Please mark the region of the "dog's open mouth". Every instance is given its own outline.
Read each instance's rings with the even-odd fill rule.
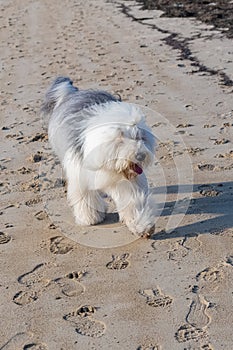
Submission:
[[[137,176],[138,175],[142,174],[143,170],[138,164],[131,162],[130,163],[128,168],[124,170],[124,173],[123,171],[125,177],[130,180],[131,179]]]
[[[132,163],[131,169],[137,174],[140,175],[143,171],[143,170],[140,166],[135,163]]]

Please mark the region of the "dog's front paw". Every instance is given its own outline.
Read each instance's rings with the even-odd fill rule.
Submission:
[[[155,225],[154,223],[150,223],[146,225],[141,225],[143,224],[132,222],[133,221],[129,222],[125,222],[126,225],[130,231],[134,234],[143,238],[150,238],[154,233],[155,229]]]
[[[154,225],[150,228],[145,230],[141,235],[142,238],[149,238],[154,234],[155,230],[155,225]]]

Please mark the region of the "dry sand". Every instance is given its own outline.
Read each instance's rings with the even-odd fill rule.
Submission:
[[[232,239],[233,213],[232,209],[233,181],[233,117],[232,86],[226,83],[226,78],[233,79],[233,57],[232,42],[220,33],[192,19],[159,18],[160,11],[139,11],[138,5],[132,1],[78,0],[51,1],[19,0],[1,1],[1,147],[0,165],[1,169],[0,298],[0,349],[67,350],[79,349],[150,350],[154,349],[173,350],[229,350],[233,349],[232,328],[232,288],[233,258]],[[155,234],[150,240],[136,239],[110,215],[106,224],[90,228],[76,228],[66,203],[64,185],[60,166],[49,148],[46,131],[38,113],[45,90],[56,75],[68,75],[81,88],[104,88],[111,92],[120,93],[123,99],[147,107],[148,121],[158,139],[158,147],[156,163],[149,173],[150,183],[158,202],[158,214]],[[184,59],[186,43],[196,60]]]

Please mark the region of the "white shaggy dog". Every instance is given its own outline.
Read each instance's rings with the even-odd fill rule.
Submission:
[[[53,149],[58,156],[65,171],[68,186],[67,191],[68,202],[73,208],[76,223],[80,225],[93,225],[104,221],[106,210],[106,204],[103,197],[103,192],[111,197],[115,204],[121,221],[125,223],[132,233],[142,236],[149,236],[154,231],[155,213],[155,206],[150,195],[148,195],[148,186],[146,177],[143,170],[153,162],[155,146],[155,138],[147,125],[140,109],[134,105],[122,102],[117,98],[104,91],[94,90],[80,90],[74,86],[69,78],[59,77],[53,83],[47,92],[41,109],[44,116],[49,117],[49,126],[48,130],[49,140]]]

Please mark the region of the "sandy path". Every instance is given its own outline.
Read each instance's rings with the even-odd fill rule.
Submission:
[[[0,167],[1,171],[0,246],[1,271],[0,288],[0,349],[50,349],[71,350],[76,349],[207,350],[232,350],[232,270],[233,260],[232,239],[233,151],[232,87],[224,85],[222,71],[232,80],[232,42],[217,32],[211,32],[206,26],[190,20],[159,18],[159,12],[140,12],[132,1],[109,2],[102,0],[58,1],[10,0],[1,2],[1,148]],[[47,136],[38,112],[44,92],[51,80],[58,75],[69,75],[81,88],[100,87],[121,94],[122,98],[157,111],[154,115],[148,110],[148,119],[159,141],[157,161],[149,176],[159,203],[161,214],[156,223],[156,235],[150,240],[137,240],[127,245],[122,244],[132,240],[125,228],[110,222],[104,227],[78,229],[72,226],[72,218],[66,205],[60,166],[54,159],[47,142]],[[180,59],[182,49],[174,50],[165,39],[174,33],[178,33],[177,41],[187,38],[189,47],[198,62],[208,67],[209,71],[191,72],[200,68],[191,61]],[[119,246],[102,249],[89,247],[102,245],[97,239],[102,233],[112,238],[121,237]],[[220,73],[210,74],[210,69]]]

